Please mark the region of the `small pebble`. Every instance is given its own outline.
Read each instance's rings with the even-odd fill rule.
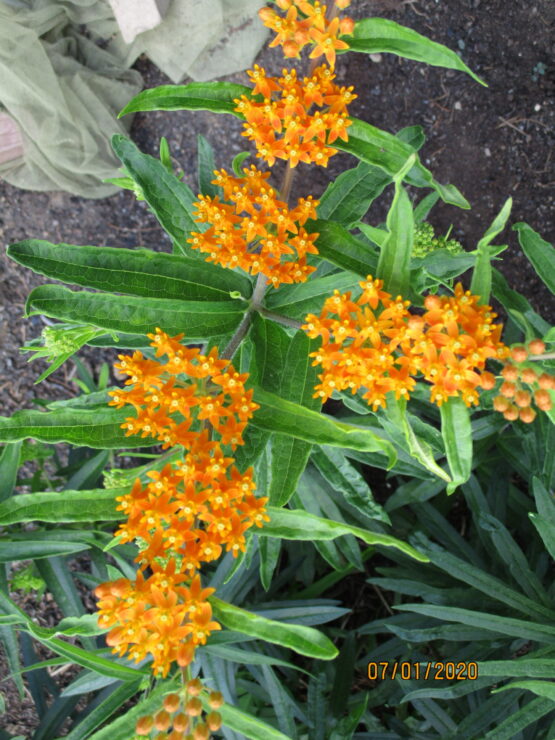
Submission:
[[[379,53],[373,53],[369,55],[371,60],[376,63],[378,63],[382,61],[382,55]]]
[[[486,157],[491,157],[491,151],[489,147],[485,147],[484,152]]]
[[[534,111],[539,112],[541,109],[541,104],[537,103],[534,106]]]
[[[454,103],[454,106],[455,110],[462,110],[462,104],[458,101]]]

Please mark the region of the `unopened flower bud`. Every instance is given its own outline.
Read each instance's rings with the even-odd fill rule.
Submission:
[[[173,693],[168,695],[164,698],[163,705],[166,710],[172,714],[176,712],[180,705],[181,700],[179,694]]]
[[[202,723],[198,723],[193,732],[193,736],[194,740],[206,740],[210,737],[210,733],[209,729],[206,724]]]
[[[515,405],[510,404],[509,406],[503,414],[504,418],[510,421],[515,421],[519,416],[519,410]]]
[[[521,408],[519,413],[519,417],[522,422],[527,423],[532,423],[536,417],[536,413],[531,407],[527,406],[528,407]]]
[[[160,710],[154,717],[154,725],[157,730],[163,731],[168,729],[170,725],[170,716],[168,712],[164,710]]]
[[[519,374],[518,368],[517,368],[511,363],[507,363],[501,371],[501,374],[504,379],[510,381],[514,381],[518,378]]]
[[[543,373],[538,379],[538,383],[541,389],[549,390],[551,389],[555,389],[555,378],[547,373]]]
[[[549,390],[541,389],[534,393],[534,399],[537,406],[540,410],[545,411],[549,411],[552,407],[552,403],[550,395],[548,391]]]
[[[545,351],[545,343],[540,339],[533,339],[528,345],[528,350],[531,355],[542,355]]]
[[[513,360],[519,363],[523,362],[528,358],[528,353],[525,347],[521,345],[517,345],[511,349],[511,356]]]
[[[197,696],[201,693],[203,686],[201,680],[197,678],[191,680],[187,682],[186,687],[187,692],[192,696]]]
[[[210,693],[209,698],[209,706],[213,709],[218,709],[223,705],[224,701],[222,694],[219,692],[215,691]]]
[[[221,715],[217,712],[213,711],[206,715],[206,723],[211,731],[216,731],[220,729],[222,722]]]
[[[521,379],[524,383],[530,384],[534,383],[537,379],[537,374],[533,368],[525,368],[521,374]]]
[[[189,718],[182,711],[174,716],[172,724],[174,729],[181,732],[185,732],[188,728],[189,722]]]
[[[185,711],[187,715],[192,717],[199,716],[202,712],[202,706],[201,701],[197,698],[192,698],[188,700],[185,706]]]
[[[142,717],[137,721],[135,730],[138,735],[144,736],[149,735],[154,723],[153,716],[147,715]]]
[[[497,411],[502,413],[506,411],[510,405],[509,400],[503,396],[496,396],[493,400],[493,408]]]
[[[530,393],[524,390],[516,391],[514,398],[516,405],[522,408],[529,406],[531,399]]]
[[[507,381],[501,385],[500,389],[500,393],[507,398],[511,398],[514,397],[516,390],[516,384]]]

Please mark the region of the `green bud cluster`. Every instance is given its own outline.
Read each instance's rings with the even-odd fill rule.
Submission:
[[[422,258],[434,251],[440,249],[444,249],[452,254],[462,253],[463,249],[462,245],[456,240],[447,235],[435,237],[433,226],[426,222],[415,225],[413,248],[412,256]]]
[[[133,479],[129,475],[129,471],[116,468],[112,468],[103,472],[103,486],[105,489],[122,488],[131,484]]]

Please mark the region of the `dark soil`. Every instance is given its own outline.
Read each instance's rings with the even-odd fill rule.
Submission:
[[[514,200],[511,222],[525,221],[551,242],[555,237],[555,165],[553,151],[555,124],[555,68],[553,63],[555,4],[550,0],[354,0],[351,14],[357,17],[378,15],[395,20],[459,51],[466,63],[489,83],[486,89],[462,73],[427,66],[385,54],[373,59],[361,54],[344,55],[337,64],[340,84],[354,84],[359,97],[350,112],[391,133],[411,124],[423,125],[427,139],[420,156],[439,181],[457,184],[473,206],[466,212],[440,203],[429,218],[441,234],[453,224],[453,234],[471,250],[510,194]],[[0,182],[0,240],[4,244],[32,237],[60,242],[131,247],[140,245],[169,252],[171,244],[151,213],[127,191],[97,202],[63,194],[26,192]],[[30,408],[34,397],[60,398],[76,393],[71,381],[74,371],[70,363],[35,389],[32,382],[45,367],[41,360],[28,366],[18,347],[41,332],[44,324],[41,318],[22,319],[25,300],[30,290],[46,280],[8,261],[0,251],[0,414],[9,415],[21,408]],[[173,157],[195,190],[196,135],[201,132],[216,149],[216,166],[229,168],[232,157],[247,146],[237,119],[200,112],[137,114],[131,134],[143,150],[155,155],[161,135],[168,139]],[[523,255],[514,232],[507,230],[497,241],[510,244],[499,266],[513,287],[522,292],[545,317],[552,320],[555,314],[553,299]],[[327,170],[309,171],[300,165],[296,185],[297,195],[320,194],[327,183],[343,169],[356,163],[346,155],[337,155]],[[9,691],[8,729],[28,733],[33,725],[31,706],[18,704],[17,694]],[[149,62],[141,59],[138,64],[147,88],[170,82]],[[265,50],[257,61],[275,72],[283,65],[278,52]],[[116,354],[88,351],[84,355],[94,371],[100,359]],[[373,222],[379,222],[385,214],[383,207],[371,211]],[[244,74],[225,79],[245,83]]]

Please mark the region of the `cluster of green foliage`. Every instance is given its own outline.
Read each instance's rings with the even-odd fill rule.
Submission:
[[[471,289],[487,302],[493,295],[507,313],[506,343],[541,337],[552,346],[555,332],[522,295],[511,289],[492,263],[505,247],[491,244],[507,225],[512,202],[506,203],[474,249],[465,251],[449,236],[436,238],[425,221],[438,198],[466,209],[469,205],[455,186],[439,184],[417,157],[425,136],[418,125],[392,135],[356,119],[342,148],[360,161],[328,185],[318,207],[316,270],[307,283],[272,290],[252,309],[253,278],[206,263],[186,245],[188,234],[198,228],[193,217],[194,193],[173,170],[165,141],[158,159],[142,153],[130,140],[117,135],[112,144],[125,169],[124,185],[143,198],[173,241],[173,253],[56,244],[32,238],[9,246],[8,255],[22,266],[84,290],[50,284],[32,290],[26,312],[58,320],[37,352],[54,363],[41,379],[85,345],[152,353],[146,334],[157,327],[208,347],[227,347],[249,311],[250,325],[233,358],[234,367],[249,374],[258,406],[236,460],[242,469],[254,464],[258,493],[269,497],[271,522],[251,535],[243,558],[224,557],[204,574],[206,585],[217,588],[212,610],[224,627],[199,648],[193,670],[224,696],[222,735],[228,740],[440,739],[549,740],[555,736],[555,592],[554,413],[541,413],[532,424],[509,424],[492,409],[493,390],[472,412],[461,403],[431,404],[421,382],[408,405],[392,398],[385,410],[372,412],[359,395],[341,394],[322,414],[312,394],[317,372],[307,357],[316,345],[292,324],[317,311],[333,289],[355,290],[359,280],[380,270],[419,307],[424,293],[449,290],[458,277],[470,271]],[[25,676],[39,719],[33,739],[130,740],[137,718],[158,708],[162,696],[179,685],[179,671],[153,683],[147,662],[137,665],[112,655],[94,614],[87,613],[81,593],[109,579],[134,578],[136,548],[114,542],[115,498],[173,458],[152,452],[157,440],[124,436],[120,425],[129,412],[108,407],[108,371],[103,369],[97,383],[81,368],[81,395],[0,418],[0,527],[0,635],[16,685],[23,697]],[[361,53],[388,52],[469,72],[458,55],[405,28],[376,18],[358,23],[350,48]],[[125,111],[195,109],[233,114],[233,99],[250,90],[230,83],[197,83],[145,91]],[[17,604],[10,591],[47,588],[64,617],[54,628],[39,627]],[[552,247],[527,225],[516,224],[522,249],[546,285],[553,290],[555,263]],[[477,663],[477,676],[433,681],[424,677],[428,664]],[[375,227],[363,221],[372,202],[390,186],[395,193],[386,223]],[[210,193],[214,156],[207,141],[199,136],[199,192]],[[368,665],[418,664],[420,673],[369,678]],[[48,668],[72,663],[79,671],[61,691]],[[31,452],[40,470],[31,480],[18,473]],[[67,465],[60,464],[53,444],[73,444]],[[405,185],[433,191],[412,203]],[[56,657],[40,661],[35,642],[47,647]],[[44,471],[45,458],[53,457],[54,477]],[[549,351],[541,367],[551,373],[554,365]],[[117,463],[123,455],[132,468]]]

